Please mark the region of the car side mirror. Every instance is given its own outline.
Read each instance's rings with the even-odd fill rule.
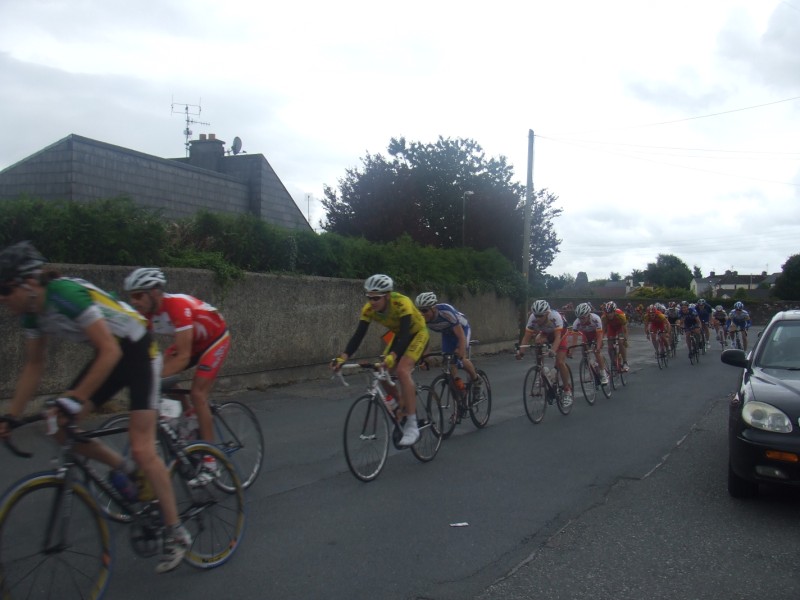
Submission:
[[[740,349],[725,349],[721,355],[721,361],[726,364],[733,366],[750,370],[750,363],[748,360],[744,351]]]

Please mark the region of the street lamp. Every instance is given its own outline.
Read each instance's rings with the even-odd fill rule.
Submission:
[[[464,191],[462,198],[462,247],[466,246],[465,245],[465,227],[466,215],[465,211],[466,203],[466,197],[474,195],[474,191]]]

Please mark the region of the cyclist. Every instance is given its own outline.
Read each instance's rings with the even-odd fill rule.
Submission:
[[[455,381],[457,374],[457,367],[462,365],[469,375],[473,386],[479,386],[481,381],[476,372],[474,366],[467,356],[471,333],[470,325],[466,317],[450,304],[438,302],[437,296],[432,292],[423,292],[416,297],[415,304],[427,323],[427,327],[432,331],[442,333],[442,352],[448,354],[454,354],[458,364],[451,364],[451,374]]]
[[[592,311],[592,306],[588,303],[581,303],[575,308],[576,318],[571,329],[581,333],[584,340],[590,344],[594,344],[594,350],[595,356],[600,368],[600,381],[601,385],[607,385],[608,381],[605,364],[602,354],[603,338],[603,326],[601,318]]]
[[[209,403],[209,398],[213,385],[230,349],[231,338],[225,321],[215,307],[190,295],[165,293],[166,277],[159,268],[140,268],[133,271],[124,281],[124,290],[130,294],[131,305],[147,319],[150,328],[154,333],[172,335],[174,343],[165,350],[162,377],[169,377],[196,366],[190,391],[190,400],[196,414],[200,438],[213,444],[213,423]],[[207,483],[216,475],[217,467],[214,457],[206,456],[197,482]]]
[[[684,331],[687,347],[687,348],[691,353],[690,339],[690,335],[694,335],[699,347],[700,339],[700,333],[702,325],[699,317],[694,307],[687,301],[685,300],[681,302],[680,309],[680,320]]]
[[[705,299],[701,298],[697,303],[695,309],[701,321],[703,333],[704,333],[706,341],[706,349],[710,348],[710,322],[713,311],[713,309],[709,303],[707,303]]]
[[[612,301],[607,301],[603,306],[601,318],[604,328],[605,338],[613,338],[621,335],[625,338],[620,345],[620,353],[623,360],[622,372],[628,372],[629,368],[627,360],[628,332],[627,318],[622,310],[618,309],[616,303]],[[641,303],[637,309],[637,315],[639,310]]]
[[[395,374],[400,385],[400,395],[397,416],[399,420],[405,417],[402,437],[398,445],[407,446],[413,445],[420,438],[416,415],[415,385],[411,374],[429,341],[429,335],[425,320],[409,298],[393,290],[393,280],[385,274],[375,274],[365,280],[364,287],[367,303],[362,307],[358,326],[343,352],[331,362],[331,367],[337,371],[345,361],[356,352],[366,333],[371,322],[376,321],[386,327],[392,334],[384,353],[384,366]],[[384,389],[391,391],[387,384]]]
[[[166,527],[162,553],[155,571],[163,573],[178,567],[191,543],[191,536],[179,522],[174,493],[166,466],[155,450],[157,383],[161,360],[144,320],[135,310],[85,280],[62,277],[54,271],[42,271],[46,260],[30,242],[20,242],[0,252],[0,300],[12,314],[20,316],[26,340],[24,362],[9,409],[10,416],[19,416],[38,388],[45,370],[46,342],[51,337],[87,344],[94,350],[93,358],[62,395],[55,400],[60,425],[67,414],[78,420],[108,400],[123,387],[129,390],[131,413],[129,431],[132,459],[124,458],[97,439],[78,446],[80,453],[111,466],[111,483],[131,500],[136,499],[137,490],[130,478],[139,479],[139,499],[149,492],[158,499]],[[0,436],[8,436],[7,425],[0,426]],[[136,467],[153,488],[149,491]],[[57,432],[57,439],[63,439],[63,432]]]
[[[535,300],[531,306],[531,314],[528,320],[520,345],[523,346],[528,344],[531,338],[535,335],[535,343],[549,343],[556,351],[555,366],[561,375],[564,392],[562,403],[566,407],[570,406],[573,399],[570,376],[565,362],[568,346],[563,317],[556,311],[551,309],[549,303],[544,300]],[[516,355],[518,361],[524,356],[524,349],[518,348]]]
[[[670,346],[669,336],[671,332],[671,327],[668,319],[655,305],[651,305],[648,309],[646,318],[647,322],[646,327],[646,337],[651,340],[653,346],[656,353],[664,357],[666,350]]]
[[[731,341],[733,338],[733,334],[735,330],[731,331],[731,327],[738,328],[741,332],[743,349],[746,353],[747,347],[747,332],[751,325],[751,321],[749,313],[745,309],[742,301],[737,301],[734,305],[733,309],[728,315],[725,327],[726,333],[729,333]]]
[[[722,305],[717,305],[712,314],[712,321],[717,339],[725,348],[727,345],[727,341],[725,333],[725,326],[727,319],[727,314]]]

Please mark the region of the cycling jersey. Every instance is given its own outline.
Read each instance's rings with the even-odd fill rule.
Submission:
[[[668,308],[665,314],[668,320],[671,325],[675,323],[680,317],[680,310],[676,307]]]
[[[749,329],[751,322],[749,313],[745,310],[733,310],[728,315],[728,319],[726,323],[726,332],[733,325],[741,329]]]
[[[467,347],[469,347],[470,337],[470,327],[466,316],[450,305],[445,303],[435,305],[437,316],[427,323],[427,327],[432,331],[437,332],[442,334],[442,352],[449,354],[454,352],[458,347],[458,339],[452,331],[460,324],[463,329]]]
[[[226,332],[227,326],[224,319],[214,306],[189,295],[164,293],[159,311],[153,314],[146,315],[155,333],[173,335],[177,332],[192,329],[192,342],[191,355],[195,357],[201,354],[207,349]]]
[[[565,324],[562,316],[556,311],[551,309],[548,314],[547,318],[543,324],[537,323],[536,316],[531,314],[525,329],[534,333],[539,333],[545,336],[548,342],[552,344],[555,339],[555,331],[563,331]],[[567,346],[567,337],[563,334],[557,350],[566,350]]]
[[[613,313],[604,313],[601,320],[604,324],[604,328],[605,332],[608,337],[614,337],[623,332],[624,328],[627,323],[627,318],[623,311],[616,309]]]
[[[708,323],[713,310],[711,306],[707,304],[703,305],[698,305],[695,309],[702,323]]]
[[[695,328],[700,326],[697,322],[698,316],[696,310],[692,308],[688,308],[688,312],[684,313],[682,310],[680,318],[684,329],[690,329]]]
[[[369,325],[372,321],[376,321],[388,329],[393,335],[385,354],[389,352],[394,352],[399,356],[406,354],[416,361],[420,358],[429,340],[427,325],[424,318],[409,298],[397,292],[390,292],[385,312],[378,312],[368,301],[362,308],[358,327],[345,349],[345,353],[349,356],[353,355],[361,343]],[[403,332],[403,323],[407,323],[407,330]]]
[[[718,322],[722,324],[726,322],[727,317],[727,313],[723,310],[721,311],[716,311],[712,314],[713,318],[717,320]]]
[[[581,333],[590,341],[594,341],[597,331],[598,330],[602,330],[603,327],[601,318],[597,315],[591,312],[588,320],[584,322],[582,319],[578,318],[573,323],[572,328],[573,330]]]
[[[669,323],[668,318],[663,314],[659,310],[649,314],[649,317],[647,323],[650,331],[656,333],[666,331],[666,328]]]

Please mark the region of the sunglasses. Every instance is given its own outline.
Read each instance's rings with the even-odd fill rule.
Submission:
[[[427,313],[432,311],[432,308],[419,308],[419,311],[422,313]]]
[[[10,295],[15,290],[17,286],[12,284],[4,283],[0,285],[0,296],[4,297]]]
[[[147,291],[135,291],[137,292],[132,292],[130,293],[130,297],[134,300],[140,300],[147,295]]]
[[[367,295],[366,298],[367,296],[368,301],[375,302],[376,302],[382,299],[385,296],[371,296]]]

